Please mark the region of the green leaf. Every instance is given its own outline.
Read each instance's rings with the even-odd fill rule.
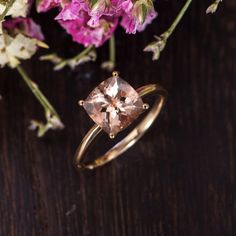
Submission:
[[[141,9],[141,22],[144,23],[147,16],[147,12],[148,10],[146,5],[142,4],[141,7],[142,11]]]
[[[99,0],[91,0],[91,7],[93,7],[98,1]]]

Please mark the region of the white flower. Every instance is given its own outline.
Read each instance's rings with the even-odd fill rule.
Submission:
[[[29,59],[36,52],[37,48],[37,41],[38,40],[29,38],[21,34],[19,34],[14,38],[6,34],[2,34],[1,36],[0,34],[0,66],[3,67],[6,65],[8,65],[13,68],[14,68],[20,63],[19,59]]]
[[[2,22],[4,21],[0,21],[0,35],[3,33],[2,28]]]
[[[11,15],[13,17],[26,17],[28,10],[29,7],[28,0],[15,0],[13,4],[10,8],[8,12],[7,11],[7,16]],[[4,11],[6,6],[2,4],[0,4],[0,16]]]

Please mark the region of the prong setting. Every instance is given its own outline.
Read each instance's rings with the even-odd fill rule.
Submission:
[[[119,73],[116,71],[115,70],[112,74],[113,77],[119,77]]]
[[[146,110],[148,110],[150,106],[148,105],[150,104],[144,103],[143,105],[143,109]]]
[[[80,105],[78,106],[83,106],[84,104],[84,100],[79,100],[78,104]]]
[[[111,132],[110,138],[114,138],[113,134],[116,136],[119,132],[129,126],[139,115],[143,113],[143,103],[142,99],[134,88],[121,78],[117,74],[113,73],[113,76],[104,81],[95,88],[84,101],[83,107],[88,114],[91,119],[102,129],[107,133],[108,137]]]
[[[116,136],[112,133],[110,133],[109,136],[110,139],[114,139],[115,137]]]

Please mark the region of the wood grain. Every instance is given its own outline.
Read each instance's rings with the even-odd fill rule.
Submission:
[[[83,136],[92,124],[83,110],[78,108],[77,101],[86,97],[90,90],[108,75],[99,68],[101,62],[107,58],[107,51],[104,47],[99,50],[99,58],[97,62],[84,65],[73,72],[68,69],[58,72],[53,72],[51,64],[37,61],[37,56],[23,65],[45,93],[61,115],[67,128],[61,132],[49,132],[44,139],[37,139],[34,133],[26,130],[31,118],[42,118],[42,110],[17,73],[8,69],[0,70],[0,94],[4,97],[0,102],[0,236],[162,236],[235,236],[236,214],[235,178],[236,164],[236,22],[235,14],[236,6],[235,0],[228,0],[223,3],[216,15],[206,16],[205,11],[209,2],[193,1],[193,5],[169,42],[159,62],[152,62],[150,56],[142,53],[142,48],[152,40],[152,35],[162,33],[171,22],[180,8],[182,1],[158,1],[157,6],[159,17],[144,33],[133,36],[126,35],[122,29],[117,30],[117,51],[118,68],[124,78],[136,87],[147,83],[160,82],[169,92],[169,99],[160,117],[153,127],[138,144],[120,158],[108,165],[95,171],[76,171],[72,165],[72,161],[75,149]],[[51,49],[64,56],[74,55],[80,48],[51,20],[55,12],[34,17],[41,24]],[[97,155],[109,140],[104,136],[99,139],[90,155]]]

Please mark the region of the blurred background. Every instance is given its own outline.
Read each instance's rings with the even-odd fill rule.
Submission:
[[[167,103],[155,124],[141,140],[121,157],[107,165],[94,171],[76,170],[72,164],[74,153],[81,140],[92,124],[84,110],[78,107],[77,100],[85,98],[94,87],[110,75],[99,67],[108,57],[107,44],[98,49],[98,60],[81,66],[72,72],[68,67],[56,73],[49,62],[39,62],[38,55],[46,53],[42,49],[32,60],[22,63],[24,67],[56,108],[66,127],[63,131],[49,131],[44,138],[38,139],[35,132],[31,132],[27,128],[31,119],[43,119],[43,110],[15,70],[0,69],[0,93],[3,97],[0,101],[0,236],[7,236],[91,236],[223,236],[234,235],[236,216],[235,190],[236,186],[236,78],[236,13],[236,2],[232,0],[224,1],[214,15],[206,15],[205,11],[212,1],[194,1],[186,15],[169,41],[158,62],[151,61],[151,54],[143,53],[143,48],[153,40],[153,35],[159,35],[167,29],[183,5],[183,1],[164,1],[160,0],[155,3],[159,16],[145,32],[135,35],[126,35],[122,27],[116,31],[117,51],[117,67],[122,77],[136,88],[145,84],[158,82],[169,91],[169,95]],[[46,14],[34,15],[35,21],[41,24],[50,50],[64,57],[71,57],[83,48],[72,42],[71,39],[57,23],[52,20],[57,12],[52,11]],[[102,152],[110,141],[105,135],[99,138],[89,155],[95,156]]]

